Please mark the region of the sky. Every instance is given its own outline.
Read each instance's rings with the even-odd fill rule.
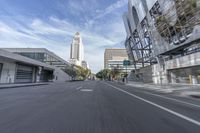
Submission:
[[[127,6],[128,0],[0,0],[0,47],[4,47],[8,48],[12,47],[27,48],[46,48],[66,60],[70,59],[69,58],[70,52],[70,47],[72,40],[72,38],[76,32],[80,32],[82,36],[85,49],[85,59],[89,64],[90,68],[93,72],[97,72],[103,68],[104,56],[104,52],[105,48],[124,48],[124,42],[126,35],[122,17],[123,12],[127,11]]]

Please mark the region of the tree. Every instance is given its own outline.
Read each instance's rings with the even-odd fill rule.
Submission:
[[[103,79],[103,75],[102,71],[99,71],[96,75],[96,77],[102,80]]]
[[[115,68],[113,69],[112,69],[111,73],[112,79],[116,79],[120,76],[121,72],[119,69]]]
[[[80,80],[85,80],[90,76],[91,72],[91,70],[90,69],[86,69],[80,66],[76,66],[76,78]]]
[[[86,69],[80,66],[72,65],[68,66],[63,70],[72,78],[72,80],[78,79],[79,80],[84,80],[88,78],[91,74],[91,70],[90,69]]]
[[[67,66],[64,71],[73,79],[71,80],[75,80],[75,79],[77,75],[78,74],[76,68],[75,70],[74,65],[70,65],[72,66]]]
[[[107,69],[104,69],[100,71],[96,74],[96,77],[102,80],[102,79],[106,80],[104,79],[110,80],[110,78],[111,70]]]

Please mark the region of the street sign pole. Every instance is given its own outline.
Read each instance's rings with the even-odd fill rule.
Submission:
[[[128,75],[127,68],[127,64],[126,66],[126,83],[128,83]]]
[[[130,67],[130,61],[129,60],[125,60],[123,61],[123,65],[124,67],[125,65],[126,69],[125,77],[124,77],[126,81],[124,82],[128,83],[128,73],[127,68],[129,65]]]

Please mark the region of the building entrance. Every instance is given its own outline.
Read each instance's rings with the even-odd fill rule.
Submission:
[[[33,67],[22,65],[17,65],[17,68],[15,80],[16,83],[31,83],[33,79]]]

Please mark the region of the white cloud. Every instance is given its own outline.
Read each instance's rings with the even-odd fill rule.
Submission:
[[[115,3],[109,6],[105,9],[102,11],[102,13],[97,16],[96,16],[95,20],[96,19],[100,18],[114,11],[119,8],[123,7],[123,6],[127,5],[128,1],[127,3],[127,0],[120,0]]]
[[[86,59],[89,63],[91,69],[95,72],[103,68],[104,52],[104,47],[112,47],[121,42],[125,39],[125,33],[123,24],[120,13],[118,16],[113,16],[112,18],[108,19],[102,23],[97,20],[101,18],[107,14],[111,13],[127,4],[127,0],[119,0],[119,1],[109,6],[103,10],[98,11],[95,17],[89,20],[86,27],[82,26],[71,23],[68,20],[50,16],[48,20],[42,20],[38,18],[33,19],[25,18],[30,20],[30,24],[18,24],[17,28],[12,22],[9,23],[9,24],[2,20],[0,20],[0,46],[3,47],[43,47],[48,49],[52,51],[66,60],[69,59],[70,43],[71,45],[72,37],[78,30],[82,34],[85,47],[85,53]],[[71,8],[78,10],[84,10],[86,5],[82,8],[79,8],[80,5],[71,5]],[[18,22],[13,20],[13,23],[17,23]]]
[[[96,14],[93,18],[88,20],[85,24],[86,26],[90,26],[94,24],[96,20],[97,20],[107,15],[108,14],[109,14],[118,9],[123,7],[128,4],[127,0],[121,0],[117,1],[116,3],[114,3],[102,10],[96,10]]]
[[[16,30],[15,28],[8,25],[3,22],[0,22],[0,46],[3,47],[43,47],[47,48],[57,54],[63,58],[67,60],[69,57],[70,44],[72,39],[72,37],[75,33],[77,31],[81,30],[81,28],[69,23],[66,21],[51,17],[50,20],[51,25],[48,22],[48,24],[39,19],[34,19],[28,28],[23,27],[20,31]],[[83,40],[85,44],[86,58],[90,64],[91,67],[95,72],[103,67],[102,65],[103,63],[103,54],[104,49],[100,47],[107,46],[111,46],[115,45],[116,42],[111,39],[106,38],[104,35],[100,35],[94,32],[94,33],[87,31],[82,30],[84,31],[80,33],[83,35]],[[56,36],[61,37],[61,41],[55,38],[48,37],[50,38],[46,38],[43,36]]]
[[[73,15],[78,15],[76,16],[82,15],[83,11],[84,13],[87,12],[91,12],[98,7],[98,0],[68,0],[67,3],[67,8],[71,10],[68,11]]]

